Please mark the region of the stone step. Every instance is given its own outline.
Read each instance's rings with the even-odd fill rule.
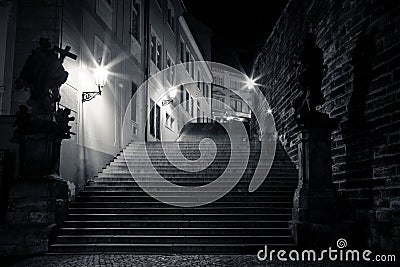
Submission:
[[[110,214],[102,213],[97,214],[87,213],[77,213],[79,214],[71,213],[68,216],[68,220],[131,220],[135,219],[148,220],[203,220],[207,221],[210,220],[276,220],[291,220],[291,213],[276,213],[263,214],[241,213],[237,214],[233,213],[221,213],[217,214],[195,213],[178,214],[142,213],[129,214],[125,213]]]
[[[109,166],[101,171],[104,173],[129,173],[130,170],[136,173],[146,173],[150,172],[153,168],[151,167],[155,167],[156,170],[161,173],[191,173],[179,169],[173,166],[154,166],[150,167],[146,168],[140,168],[139,166],[132,166],[130,165],[128,170],[128,166],[120,167],[113,166]],[[270,174],[278,173],[282,173],[297,174],[297,170],[289,169],[284,167],[280,167],[274,166],[270,168],[262,166],[256,168],[261,171],[265,171],[269,170]],[[216,172],[220,173],[226,170],[226,166],[210,166],[205,169],[200,171],[196,173],[206,174],[208,173],[212,174]],[[229,172],[234,173],[239,173],[243,171],[243,168],[236,166],[229,166]],[[249,173],[255,170],[247,170]],[[132,167],[137,167],[133,169]]]
[[[265,236],[266,235],[256,236],[252,236],[240,235],[234,236],[222,235],[218,236],[206,235],[203,236],[187,235],[117,235],[61,235],[57,237],[57,243],[62,244],[69,244],[73,243],[78,244],[105,243],[143,244],[156,243],[163,243],[184,244],[188,243],[199,244],[211,244],[215,243],[236,244],[240,243],[244,244],[251,243],[288,243],[292,242],[292,236],[286,235],[281,236],[277,235]]]
[[[141,155],[145,152],[137,153],[123,152],[115,157],[120,159],[141,160],[146,160],[150,159],[154,161],[155,160],[163,160],[172,159],[177,161],[181,160],[185,161],[189,159],[190,160],[196,160],[200,159],[201,153],[191,154],[187,153],[177,154],[170,153],[167,155],[163,153],[150,153],[143,155]],[[202,156],[204,157],[201,161],[215,160],[219,161],[233,159],[231,160],[235,160],[238,156],[243,155],[247,155],[241,151],[236,154],[231,155],[231,153],[205,154]],[[288,160],[284,154],[267,154],[263,156],[264,158],[274,160],[272,159],[277,159]],[[255,154],[251,154],[245,158],[249,161],[258,161],[260,156]]]
[[[161,229],[174,227],[177,228],[219,228],[217,227],[232,228],[242,227],[249,228],[260,228],[264,227],[279,228],[285,228],[290,226],[287,220],[257,220],[249,219],[247,220],[201,220],[203,221],[195,220],[121,220],[66,220],[63,226],[68,228],[69,227],[79,228],[86,227],[86,228],[93,227],[126,227],[130,228],[135,227],[144,228],[148,227]]]
[[[122,166],[126,167],[128,162],[130,166],[131,165],[138,165],[142,162],[137,162],[133,159],[129,161],[124,158],[119,159],[115,157],[114,161],[110,162],[107,166]],[[276,161],[275,159],[272,166],[279,166],[292,167],[294,166],[293,162],[285,160]],[[172,166],[172,165],[166,158],[162,161],[152,161],[152,165],[161,166]],[[224,166],[228,163],[224,160],[220,160],[217,158],[209,165],[214,166]],[[247,162],[250,164],[252,164],[252,166],[256,166],[259,161],[260,160],[252,159]],[[231,164],[241,163],[243,161],[239,160],[235,160],[231,159]],[[187,162],[187,160],[176,160],[177,163],[183,163]]]
[[[207,176],[194,173],[172,173],[167,175],[171,176],[175,180],[181,179],[181,181],[186,179],[187,181],[192,180],[201,181],[199,180],[208,181],[213,180],[219,177],[220,175],[213,176],[209,175],[207,175]],[[124,172],[118,173],[104,172],[102,173],[98,173],[97,177],[102,178],[110,177],[111,178],[132,178],[132,175],[139,176],[143,178],[148,178],[150,182],[154,176],[154,174],[150,173],[142,173],[138,174],[134,172],[130,173],[128,172],[122,173]],[[293,173],[274,173],[272,174],[268,174],[268,177],[277,178],[283,178],[287,177],[289,178],[293,178],[297,177],[297,174]],[[248,176],[251,174],[247,174]]]
[[[88,181],[88,184],[92,183],[109,182],[117,183],[120,182],[133,182],[134,180],[133,176],[129,177],[119,177],[115,176],[117,177],[96,177],[94,180]],[[297,177],[291,176],[287,177],[267,177],[264,183],[268,183],[270,184],[284,182],[282,183],[289,182],[297,185],[298,179]],[[248,183],[250,182],[250,179],[246,179],[242,178],[239,182],[242,186],[248,187]],[[199,181],[193,181],[192,179],[188,180],[176,179],[179,183],[183,181],[190,183],[191,182],[196,183]],[[209,177],[208,180],[204,179],[200,179],[200,181],[210,181],[215,180]],[[171,181],[171,178],[167,180]],[[246,185],[243,184],[246,183]]]
[[[114,208],[140,208],[138,209],[145,208],[170,208],[171,206],[167,204],[160,202],[140,202],[136,201],[132,202],[106,202],[102,201],[98,202],[82,202],[84,201],[76,202],[77,201],[69,203],[71,208],[89,208],[93,207]],[[254,202],[250,203],[244,202],[245,203],[237,202],[224,202],[218,201],[211,204],[202,206],[203,207],[210,207],[208,206],[217,207],[249,207],[253,208],[258,207],[265,207],[263,208],[273,207],[292,208],[292,201],[288,202]]]
[[[230,236],[242,234],[247,235],[255,235],[259,236],[266,235],[272,235],[287,236],[291,235],[291,230],[289,227],[283,228],[246,228],[242,227],[238,228],[191,228],[181,228],[177,227],[169,228],[164,227],[142,228],[123,228],[119,227],[107,228],[106,227],[100,228],[77,228],[75,227],[69,228],[64,227],[60,229],[60,235],[66,236],[67,235],[138,235],[203,235],[205,236],[210,235],[214,236],[219,235],[223,235]]]
[[[93,185],[95,184],[99,186],[132,186],[134,187],[138,185],[133,178],[104,177],[93,180],[86,185]],[[277,179],[271,179],[267,178],[261,186],[268,187],[281,186],[296,187],[298,182],[295,179],[283,178],[279,180]],[[181,178],[169,179],[167,180],[173,183],[177,183],[196,184],[201,182],[208,183],[213,181],[216,179],[211,179],[209,178],[205,179],[198,178],[194,179],[193,177],[192,179],[185,177],[187,178]],[[155,187],[155,188],[165,185],[154,178],[148,178],[145,182],[141,182],[150,187]],[[241,181],[237,182],[241,184],[246,183],[249,181]],[[225,186],[225,182],[221,182],[220,185]],[[118,180],[116,179],[124,179],[126,180]],[[129,181],[126,179],[130,179]]]
[[[147,194],[141,188],[135,187],[130,187],[130,188],[122,186],[123,187],[115,187],[93,186],[86,186],[84,191],[99,195],[108,195],[131,196],[133,193],[139,196]],[[228,194],[232,196],[247,195],[255,196],[259,195],[264,196],[293,196],[294,188],[291,190],[282,190],[284,189],[276,190],[258,190],[254,192],[248,192],[248,188],[243,188],[239,189],[235,188],[228,193]],[[173,196],[177,194],[177,191],[172,189],[171,191],[165,191],[164,192],[165,188],[155,188],[158,192],[159,195],[168,196]],[[210,191],[210,195],[213,195],[217,193],[225,193],[225,190],[214,188],[213,187],[214,191]],[[188,191],[188,193],[192,192],[193,194],[197,193],[196,189],[191,191]],[[83,193],[79,195],[84,195]]]
[[[76,196],[76,201],[83,201],[87,202],[91,201],[96,202],[103,201],[110,202],[114,201],[118,202],[125,201],[130,202],[134,201],[145,202],[153,202],[157,200],[145,195],[141,196],[134,196],[136,195],[128,196],[110,196],[106,195],[86,194],[84,195],[80,195]],[[292,201],[294,196],[233,196],[227,195],[223,197],[224,201],[233,202],[254,202],[258,201],[265,202],[269,202],[273,201],[284,202]],[[183,202],[187,201],[188,202],[193,199],[187,197],[173,196],[168,199],[173,202]]]
[[[256,254],[260,249],[264,249],[265,243],[253,244],[226,244],[224,243],[220,244],[216,243],[210,244],[198,244],[196,243],[192,244],[188,243],[182,244],[162,243],[144,244],[130,244],[120,243],[116,244],[106,243],[97,243],[93,244],[56,244],[50,245],[49,250],[50,253],[96,253],[106,252],[123,253],[141,253],[148,254],[148,253],[163,254],[223,254],[227,253],[232,254]],[[279,249],[292,248],[294,247],[294,242],[290,243],[291,244],[268,243],[269,248]]]
[[[139,214],[168,214],[172,215],[179,214],[221,214],[219,213],[228,214],[243,214],[247,213],[258,214],[287,214],[292,212],[292,208],[274,207],[265,208],[259,207],[210,207],[200,208],[202,207],[194,208],[150,208],[148,207],[132,209],[133,208],[119,208],[91,207],[89,208],[70,208],[69,211],[73,214]]]

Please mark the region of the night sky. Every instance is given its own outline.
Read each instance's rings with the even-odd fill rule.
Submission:
[[[288,1],[289,0],[258,0],[236,1],[212,0],[183,0],[188,12],[208,26],[213,31],[212,50],[212,60],[218,62],[224,63],[245,71],[250,76],[253,64],[255,58],[267,39],[270,33]]]

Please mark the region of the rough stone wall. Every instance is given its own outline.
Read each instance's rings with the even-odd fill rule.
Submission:
[[[364,230],[366,238],[364,242],[371,247],[377,247],[385,249],[399,249],[400,245],[400,65],[400,2],[396,0],[294,0],[290,1],[267,41],[255,65],[255,74],[261,76],[262,89],[273,110],[280,139],[293,161],[297,162],[297,152],[294,113],[291,103],[300,92],[296,81],[296,58],[302,38],[306,32],[315,32],[318,46],[323,50],[326,68],[322,88],[326,102],[319,109],[341,121],[339,128],[332,134],[333,178],[338,187],[342,203],[343,219],[359,223]]]

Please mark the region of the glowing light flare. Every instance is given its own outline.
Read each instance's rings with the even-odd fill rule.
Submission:
[[[257,85],[256,80],[257,82],[258,78],[255,78],[246,76],[245,86],[249,89],[254,89]]]
[[[103,66],[99,66],[95,68],[94,71],[95,82],[98,87],[104,87],[107,81],[108,73],[108,72]]]
[[[175,97],[177,94],[177,89],[175,88],[171,88],[169,91],[169,95],[171,98],[175,98]]]

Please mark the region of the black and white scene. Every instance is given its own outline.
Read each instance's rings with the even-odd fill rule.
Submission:
[[[400,266],[400,0],[250,0],[246,1],[194,0],[0,0],[0,267],[59,267],[188,266],[192,267],[281,266]]]

